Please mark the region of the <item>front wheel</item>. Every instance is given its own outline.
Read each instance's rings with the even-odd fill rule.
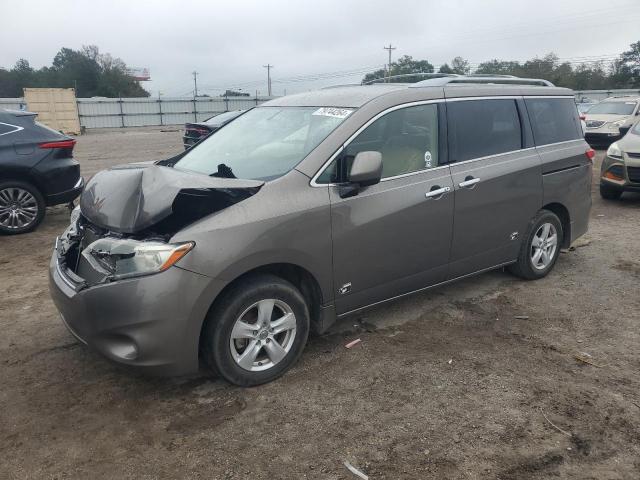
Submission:
[[[509,271],[515,275],[528,280],[543,278],[551,271],[557,261],[564,234],[561,222],[553,212],[546,210],[541,210],[530,222],[526,235],[521,246],[517,262],[509,266]]]
[[[309,309],[300,291],[290,283],[274,275],[256,275],[237,285],[224,295],[211,310],[206,321],[201,340],[201,349],[203,358],[210,368],[231,383],[241,386],[253,386],[269,382],[284,374],[299,358],[306,344],[310,325]]]

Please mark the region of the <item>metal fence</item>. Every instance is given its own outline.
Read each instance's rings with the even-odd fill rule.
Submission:
[[[613,89],[611,90],[591,90],[575,91],[576,100],[579,102],[583,100],[593,100],[597,102],[609,97],[616,96],[640,96],[640,89]]]
[[[253,107],[271,99],[270,97],[199,97],[195,98],[187,97],[162,97],[159,98],[77,98],[77,104],[79,117],[81,126],[89,129],[94,128],[115,128],[120,127],[177,125],[193,121],[202,121],[214,115],[228,111],[246,109]],[[611,96],[634,95],[640,96],[640,90],[630,89],[617,89],[615,90],[593,90],[575,91],[576,101],[589,100],[599,101]],[[0,98],[0,109],[25,109],[26,105],[23,98]]]
[[[159,98],[77,98],[78,113],[81,126],[88,129],[97,128],[113,128],[122,127],[176,125],[188,122],[201,121],[224,112],[251,108],[271,99],[272,97],[163,97]],[[0,108],[19,110],[27,108],[23,98],[0,98]]]

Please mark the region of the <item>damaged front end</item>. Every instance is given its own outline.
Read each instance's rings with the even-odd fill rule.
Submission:
[[[117,280],[162,272],[172,266],[195,247],[195,242],[169,243],[172,236],[189,224],[250,197],[260,189],[264,182],[210,177],[176,170],[162,165],[132,164],[100,172],[89,181],[78,205],[72,214],[70,227],[56,241],[57,266],[65,281],[76,290]]]

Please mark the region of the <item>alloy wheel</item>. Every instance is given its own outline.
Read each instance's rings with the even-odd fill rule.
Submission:
[[[537,230],[534,235],[531,242],[531,252],[530,256],[533,267],[538,270],[544,270],[552,263],[558,246],[558,236],[557,231],[554,225],[550,223],[543,223]]]
[[[292,309],[287,303],[277,299],[263,299],[248,307],[235,321],[230,337],[230,348],[233,359],[243,370],[254,371],[263,371],[271,368],[283,360],[290,351],[293,345],[296,333],[297,321]]]
[[[38,214],[38,205],[35,197],[27,190],[17,187],[11,187],[0,190],[0,225],[8,229],[17,230],[26,228],[36,221]]]

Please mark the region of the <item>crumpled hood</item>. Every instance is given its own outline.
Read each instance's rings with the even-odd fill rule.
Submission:
[[[260,181],[210,177],[201,174],[185,172],[168,167],[145,163],[118,166],[98,173],[88,182],[80,199],[81,214],[92,223],[104,229],[126,234],[138,233],[153,227],[158,229],[159,233],[172,233],[201,218],[247,198],[256,193],[264,183]]]

